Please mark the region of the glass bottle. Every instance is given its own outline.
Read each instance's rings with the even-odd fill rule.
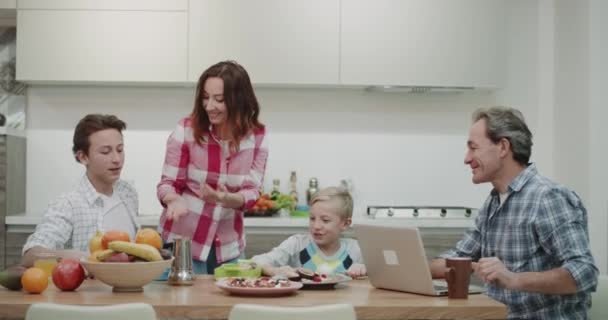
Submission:
[[[273,180],[273,184],[271,194],[271,198],[277,198],[280,193],[280,179],[276,178],[274,179]]]
[[[307,205],[310,206],[313,195],[319,190],[318,187],[318,181],[317,179],[313,177],[314,178],[310,178],[309,182],[309,186],[307,190],[306,191],[306,197]]]
[[[296,207],[295,206],[298,202],[297,183],[297,179],[295,170],[291,172],[290,181],[290,190],[289,194],[294,200],[294,204],[292,209]]]

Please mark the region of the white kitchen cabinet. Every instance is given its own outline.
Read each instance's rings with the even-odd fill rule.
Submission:
[[[187,0],[102,0],[104,1],[96,0],[19,0],[18,9],[40,9],[63,10],[136,10],[159,11],[183,11],[187,10]],[[1,1],[9,1],[7,0],[0,0]]]
[[[189,67],[188,77],[190,81],[197,81],[200,75],[206,68],[219,61],[230,59],[236,60],[246,68],[255,84],[338,84],[339,70],[339,0],[210,0],[190,0],[189,5],[190,16]]]
[[[503,69],[502,45],[504,41],[503,21],[504,9],[503,0],[349,0],[341,2],[341,83],[347,85],[382,85],[455,86],[491,88],[500,87],[504,73]]]
[[[123,10],[125,6],[120,6],[116,9],[106,5],[100,10],[84,6],[80,9],[65,10],[61,9],[22,9],[21,5],[29,4],[32,8],[41,2],[33,1],[19,1],[17,17],[17,79],[30,82],[127,82],[150,83],[186,83],[187,71],[187,14],[185,1],[182,11],[179,5],[175,7],[168,6],[167,11],[156,10],[160,1],[151,1],[152,10]],[[70,1],[58,1],[58,4],[70,4]],[[125,3],[142,3],[142,1],[126,1]],[[86,5],[92,2],[82,1]]]

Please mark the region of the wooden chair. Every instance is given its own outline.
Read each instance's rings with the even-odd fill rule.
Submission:
[[[284,307],[253,304],[236,304],[231,310],[228,320],[279,320],[283,319],[294,320],[356,320],[356,314],[352,305],[346,304],[335,304],[306,307]]]
[[[608,275],[600,275],[598,278],[598,283],[597,287],[596,292],[592,293],[592,306],[589,314],[591,320],[603,320],[608,319]]]
[[[151,305],[143,303],[132,303],[101,306],[90,306],[68,305],[49,303],[37,303],[30,306],[26,314],[25,320],[156,320],[156,313]]]

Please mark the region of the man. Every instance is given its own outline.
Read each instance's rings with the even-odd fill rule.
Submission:
[[[29,237],[23,249],[23,264],[29,266],[33,264],[37,257],[46,253],[62,257],[80,258],[88,255],[88,243],[97,231],[112,230],[121,230],[126,232],[133,238],[139,227],[135,220],[138,209],[138,198],[136,190],[126,182],[119,179],[124,162],[124,149],[122,131],[126,128],[126,124],[115,116],[111,115],[90,114],[81,119],[75,129],[73,140],[73,151],[76,161],[84,165],[86,172],[75,189],[62,195],[49,205],[40,224],[36,228],[35,232]]]
[[[535,165],[528,163],[531,154],[532,136],[519,110],[495,107],[487,110],[481,109],[474,113],[467,144],[468,148],[464,162],[472,168],[473,183],[491,182],[494,188],[480,210],[474,226],[454,248],[431,262],[431,271],[434,277],[443,277],[445,266],[445,257],[456,256],[467,256],[472,258],[474,272],[485,282],[489,296],[507,305],[510,319],[586,319],[591,300],[590,292],[595,291],[598,273],[588,245],[587,212],[577,195],[563,186],[553,182],[538,173]]]

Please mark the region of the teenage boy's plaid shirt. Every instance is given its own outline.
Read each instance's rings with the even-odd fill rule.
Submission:
[[[63,194],[49,205],[44,215],[41,223],[37,225],[35,232],[29,237],[23,248],[23,253],[34,246],[40,246],[51,249],[73,249],[88,252],[88,243],[98,230],[103,232],[103,215],[104,211],[102,199],[85,174],[81,179],[75,190]],[[136,230],[140,227],[135,220],[138,210],[138,196],[136,191],[129,183],[119,179],[113,186],[114,190],[124,204],[131,220]]]
[[[487,295],[506,304],[509,310],[509,319],[586,319],[591,300],[590,293],[596,289],[598,272],[589,248],[589,242],[587,226],[587,212],[577,194],[561,186],[538,174],[535,164],[531,164],[509,184],[509,196],[501,207],[498,194],[494,189],[479,212],[475,225],[453,249],[441,255],[442,257],[457,256],[471,256],[475,261],[482,257],[496,257],[504,263],[507,269],[513,272],[541,272],[560,267],[566,269],[576,281],[577,293],[569,295],[552,295],[508,290],[491,284],[487,285]]]

